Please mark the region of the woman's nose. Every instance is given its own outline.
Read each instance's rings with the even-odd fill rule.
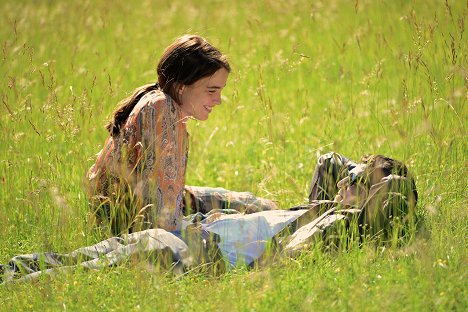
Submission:
[[[216,96],[214,102],[216,103],[214,104],[220,105],[222,101],[221,100],[221,94],[220,94]]]

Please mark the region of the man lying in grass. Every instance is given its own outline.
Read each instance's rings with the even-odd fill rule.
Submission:
[[[312,181],[309,203],[286,210],[276,209],[274,202],[253,197],[250,193],[230,192],[223,189],[187,187],[185,206],[196,212],[184,218],[180,236],[163,229],[151,229],[110,238],[95,245],[78,249],[68,254],[46,253],[16,256],[6,265],[0,266],[0,276],[5,281],[33,279],[43,273],[51,273],[73,269],[79,266],[86,269],[97,269],[126,263],[135,259],[143,260],[164,269],[171,269],[177,274],[190,269],[210,266],[220,268],[226,263],[228,268],[239,265],[251,265],[260,259],[271,256],[265,252],[268,243],[273,242],[274,255],[283,254],[293,257],[319,243],[326,249],[334,249],[348,246],[351,241],[362,243],[369,240],[379,244],[402,244],[413,232],[417,194],[415,184],[405,165],[398,161],[379,155],[366,156],[357,164],[336,153],[329,153],[319,158]]]
[[[220,240],[218,245],[225,259],[233,266],[241,264],[250,265],[262,256],[269,242],[273,239],[276,245],[275,252],[286,253],[292,257],[320,241],[328,249],[348,246],[350,240],[357,240],[359,244],[366,240],[371,240],[378,243],[400,245],[414,232],[412,228],[415,224],[415,210],[417,199],[417,194],[414,180],[403,163],[381,155],[372,155],[363,157],[359,165],[337,153],[330,153],[320,157],[313,176],[309,198],[309,204],[295,207],[288,210],[279,210],[275,209],[249,214],[249,211],[264,210],[268,205],[268,201],[253,198],[249,200],[239,200],[239,193],[213,189],[187,187],[192,199],[192,208],[208,214],[201,216],[202,221],[198,225],[202,230],[217,234]],[[229,206],[238,210],[246,210],[246,214],[229,214],[213,208],[226,208]]]

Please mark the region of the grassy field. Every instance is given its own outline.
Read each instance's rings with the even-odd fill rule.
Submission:
[[[45,310],[190,311],[273,311],[348,310],[383,311],[466,310],[468,305],[467,269],[467,120],[468,78],[467,45],[468,2],[462,0],[432,1],[219,1],[25,1],[1,0],[0,5],[0,75],[0,143],[0,264],[17,254],[51,250],[63,252],[94,243],[103,238],[86,223],[88,208],[84,192],[84,176],[106,138],[105,124],[118,101],[138,86],[156,80],[155,70],[159,55],[174,38],[185,33],[197,33],[206,37],[229,56],[233,70],[224,93],[223,104],[215,109],[207,122],[190,122],[191,140],[187,184],[217,186],[254,193],[277,201],[283,207],[305,202],[311,176],[318,154],[333,150],[355,159],[367,153],[380,153],[405,161],[415,173],[420,197],[417,210],[423,220],[420,231],[411,245],[398,249],[377,249],[368,247],[332,256],[312,250],[296,260],[283,259],[265,268],[250,270],[240,269],[215,277],[192,273],[177,279],[139,264],[90,273],[80,271],[28,283],[0,287],[0,311]]]

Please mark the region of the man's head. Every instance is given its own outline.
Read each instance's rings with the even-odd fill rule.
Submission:
[[[408,175],[408,169],[402,162],[382,155],[367,155],[362,158],[360,163],[349,172],[348,176],[338,182],[337,185],[340,190],[334,201],[337,201],[344,205],[357,205],[359,206],[366,201],[371,187],[392,175],[398,176],[406,178],[410,185],[409,195],[417,202],[417,194],[414,179]]]
[[[354,206],[360,206],[364,202],[367,197],[370,186],[369,183],[369,179],[367,175],[367,164],[359,164],[349,171],[348,175],[337,183],[339,191],[335,198],[335,201],[343,205]]]

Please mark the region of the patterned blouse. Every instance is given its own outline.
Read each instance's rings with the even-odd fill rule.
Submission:
[[[130,194],[131,200],[149,227],[158,227],[171,231],[180,229],[183,211],[183,195],[188,152],[188,135],[185,122],[182,118],[180,109],[177,103],[168,95],[159,90],[154,90],[145,94],[137,104],[129,116],[119,136],[108,138],[95,163],[89,170],[87,176],[90,182],[92,195],[94,200],[98,199],[100,203],[107,202],[113,203],[118,206],[129,202],[121,200]]]

